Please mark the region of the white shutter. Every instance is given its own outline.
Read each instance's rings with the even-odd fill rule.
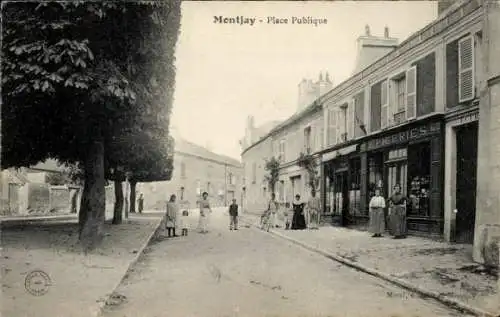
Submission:
[[[406,71],[406,119],[412,119],[416,118],[417,96],[417,69],[415,65]]]
[[[459,59],[459,102],[463,102],[468,101],[474,98],[475,92],[474,64],[474,40],[472,36],[467,36],[467,37],[459,41],[458,45]]]
[[[348,139],[354,139],[355,135],[355,128],[358,124],[357,123],[355,109],[355,99],[353,98],[349,101],[347,112],[348,116],[347,120],[348,126],[348,132],[347,130],[348,135]]]
[[[389,113],[388,106],[388,82],[387,80],[381,83],[381,128],[383,129],[387,127],[388,123],[388,111]]]
[[[387,101],[388,99],[387,122],[387,126],[390,126],[389,127],[394,125],[394,114],[398,112],[397,106],[398,108],[398,106],[396,98],[397,92],[397,83],[393,80],[389,80],[388,82],[387,95],[388,93]]]

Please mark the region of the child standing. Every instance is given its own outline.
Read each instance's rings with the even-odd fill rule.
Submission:
[[[180,227],[182,230],[181,236],[187,236],[188,234],[188,217],[189,215],[188,210],[183,210],[182,215],[180,218]]]
[[[285,205],[284,215],[285,219],[285,230],[289,230],[291,227],[291,222],[293,215],[293,211],[290,210],[290,204],[287,202]]]

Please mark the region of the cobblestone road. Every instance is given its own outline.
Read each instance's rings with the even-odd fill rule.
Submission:
[[[117,291],[118,304],[107,307],[104,316],[109,317],[167,316],[171,317],[278,316],[368,316],[372,317],[381,316],[393,317],[398,316],[465,316],[430,300],[423,299],[385,282],[293,245],[252,228],[241,228],[237,231],[228,231],[228,219],[220,210],[213,214],[211,223],[212,231],[205,235],[191,231],[188,237],[181,237],[156,241]],[[126,298],[121,304],[119,298]],[[192,225],[196,222],[193,216]]]

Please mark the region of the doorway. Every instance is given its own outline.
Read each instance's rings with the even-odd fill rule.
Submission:
[[[458,211],[456,215],[456,231],[455,242],[473,244],[476,206],[477,162],[477,150],[478,126],[476,122],[459,128],[456,131],[456,139],[457,151],[456,156],[457,160],[456,181],[456,208]]]
[[[335,172],[334,195],[334,214],[340,217],[340,226],[347,226],[349,223],[349,215],[348,182],[348,174],[347,170],[343,171]]]

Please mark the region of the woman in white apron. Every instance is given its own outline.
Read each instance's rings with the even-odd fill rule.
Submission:
[[[200,233],[207,233],[208,231],[207,229],[210,217],[210,215],[212,212],[209,201],[208,200],[208,194],[209,193],[205,192],[202,195],[202,199],[200,202],[200,212],[199,225],[199,229]]]

